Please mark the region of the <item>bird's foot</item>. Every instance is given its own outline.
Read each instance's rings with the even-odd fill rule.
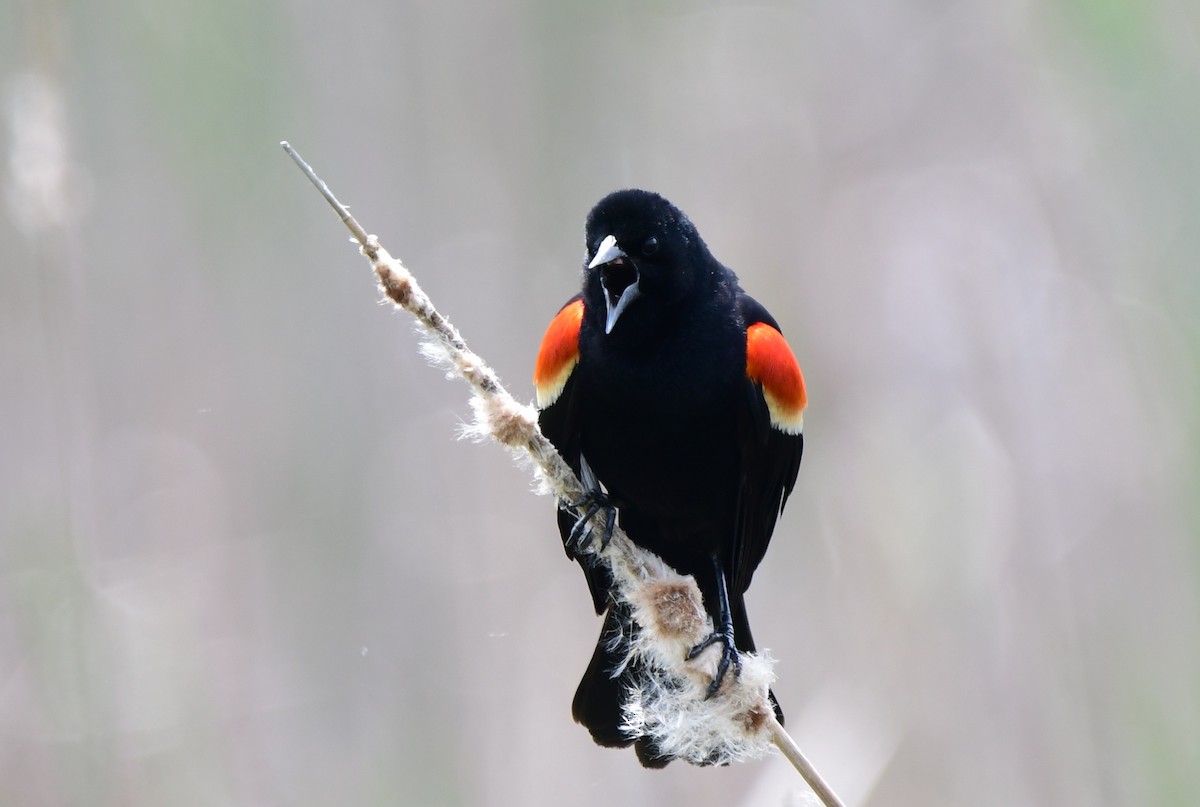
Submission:
[[[605,511],[605,524],[601,538],[600,551],[603,552],[611,541],[616,523],[617,507],[608,495],[598,489],[591,489],[575,501],[565,502],[564,507],[577,513],[579,508],[584,508],[584,512],[578,517],[566,540],[566,546],[569,552],[577,558],[581,557],[593,536],[592,518],[601,510]]]
[[[715,631],[698,644],[691,648],[687,655],[687,660],[693,660],[711,645],[721,643],[723,647],[722,655],[715,674],[706,694],[706,699],[710,698],[718,692],[728,671],[732,665],[736,675],[740,675],[741,669],[741,659],[734,643],[734,638],[731,630]]]

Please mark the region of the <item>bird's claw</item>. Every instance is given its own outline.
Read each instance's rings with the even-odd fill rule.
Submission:
[[[706,700],[712,697],[719,691],[728,670],[732,666],[735,671],[735,675],[740,675],[741,669],[741,659],[734,643],[733,633],[729,631],[715,631],[691,649],[687,655],[687,660],[693,660],[710,646],[719,642],[723,645],[722,656],[712,681],[708,688],[705,696]]]
[[[603,552],[608,546],[612,538],[616,523],[617,507],[606,494],[599,490],[590,490],[577,500],[565,502],[564,507],[575,512],[580,508],[586,508],[583,514],[578,517],[565,542],[568,550],[577,558],[583,554],[593,535],[592,519],[601,510],[606,511],[604,529],[601,538],[600,551]]]

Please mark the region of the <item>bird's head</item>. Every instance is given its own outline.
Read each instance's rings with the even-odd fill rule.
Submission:
[[[604,312],[604,333],[611,334],[619,321],[639,320],[646,326],[649,319],[688,295],[708,269],[709,253],[693,225],[683,213],[663,197],[647,191],[634,189],[614,192],[603,199],[589,213],[586,224],[585,297],[589,308]]]

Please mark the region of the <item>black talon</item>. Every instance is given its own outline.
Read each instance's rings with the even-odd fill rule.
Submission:
[[[740,655],[735,646],[732,632],[715,631],[691,649],[687,655],[687,660],[692,660],[710,646],[718,642],[724,645],[721,660],[718,665],[717,671],[705,695],[706,700],[712,697],[719,691],[725,675],[732,664],[735,670],[735,674],[740,675],[741,669]]]
[[[593,517],[602,509],[606,511],[606,522],[601,541],[600,551],[604,551],[611,540],[616,521],[617,507],[602,490],[588,490],[580,499],[564,502],[563,508],[569,510],[585,509],[582,515],[579,515],[569,533],[565,542],[569,551],[578,558],[591,539],[594,530],[591,522]]]
[[[736,675],[740,675],[742,667],[740,656],[735,644],[733,623],[724,572],[719,560],[714,557],[713,562],[716,575],[719,616],[719,623],[712,633],[688,652],[687,659],[692,660],[710,646],[718,642],[722,643],[724,647],[717,671],[706,693],[705,699],[713,697],[719,690],[726,674],[732,664]]]
[[[582,551],[583,547],[587,545],[592,533],[591,519],[600,508],[598,503],[590,503],[583,515],[578,517],[567,538],[567,547],[573,555],[579,556]],[[585,501],[567,503],[567,507],[574,509],[583,505]]]
[[[601,542],[601,552],[605,551],[612,539],[615,526],[617,511],[616,507],[610,505],[607,513],[605,529]]]

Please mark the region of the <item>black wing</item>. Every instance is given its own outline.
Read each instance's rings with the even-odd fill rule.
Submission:
[[[728,570],[731,592],[744,593],[749,586],[754,571],[764,556],[778,517],[795,484],[803,452],[803,433],[787,433],[774,422],[761,383],[747,376],[739,414],[739,435],[741,468],[734,541]],[[762,322],[779,331],[778,324],[762,305],[744,293],[739,296],[739,308],[745,328]]]
[[[579,391],[582,385],[577,366],[567,378],[561,390],[549,405],[539,411],[539,426],[544,435],[551,441],[577,476],[581,476],[581,395]],[[582,566],[597,614],[602,614],[607,606],[612,582],[611,576],[604,565],[582,562]],[[560,534],[565,544],[577,518],[576,513],[558,509],[557,520]],[[564,311],[580,300],[578,294],[563,307]],[[546,339],[554,338],[549,331]],[[567,550],[568,557],[575,557]]]

